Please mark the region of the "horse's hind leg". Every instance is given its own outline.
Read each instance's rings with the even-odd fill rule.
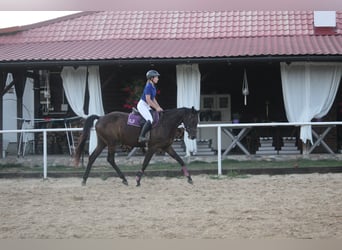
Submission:
[[[164,149],[165,151],[166,152],[180,164],[182,168],[182,170],[184,174],[187,178],[188,179],[188,183],[193,184],[192,178],[191,177],[184,162],[181,158],[175,151],[172,147],[172,146],[167,147],[169,148]]]
[[[108,153],[107,160],[116,171],[119,176],[122,180],[123,184],[128,185],[128,183],[124,175],[116,164],[115,161],[115,147],[108,147]]]
[[[144,172],[150,161],[153,155],[156,151],[157,150],[153,149],[150,148],[147,152],[144,159],[143,163],[142,168],[136,175],[136,182],[137,182],[136,186],[140,186],[141,177],[142,177]]]
[[[93,152],[89,157],[89,158],[85,173],[84,172],[83,178],[82,185],[85,185],[91,169],[92,165],[96,159],[105,147],[105,144],[99,142],[96,148]]]

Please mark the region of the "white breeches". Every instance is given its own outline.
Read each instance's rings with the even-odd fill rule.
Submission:
[[[144,118],[147,121],[151,121],[149,122],[153,123],[153,118],[150,112],[151,108],[150,107],[145,101],[141,100],[140,100],[137,105],[137,108],[140,113]]]

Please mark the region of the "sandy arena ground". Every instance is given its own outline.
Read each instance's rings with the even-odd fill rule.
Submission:
[[[0,179],[0,239],[68,239],[72,238],[111,239],[125,238],[130,239],[191,239],[195,238],[226,239],[263,239],[267,238],[278,239],[300,239],[298,238],[331,239],[342,238],[342,174],[306,174],[308,175],[258,176],[248,176],[244,178],[232,178],[224,177],[217,179],[206,175],[194,176],[194,185],[188,184],[184,178],[143,177],[141,187],[135,187],[135,181],[133,177],[128,178],[130,186],[124,186],[118,178],[110,178],[106,180],[99,178],[89,178],[86,186],[81,186],[81,179],[75,178],[47,179]]]

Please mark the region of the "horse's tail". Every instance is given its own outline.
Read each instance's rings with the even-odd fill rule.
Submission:
[[[82,133],[79,139],[79,143],[75,151],[74,162],[75,160],[75,165],[78,166],[81,155],[84,150],[84,149],[86,142],[90,135],[90,129],[92,128],[94,120],[101,118],[97,115],[90,115],[85,121]]]

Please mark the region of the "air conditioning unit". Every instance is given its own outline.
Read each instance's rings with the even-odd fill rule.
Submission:
[[[314,11],[314,26],[317,27],[336,27],[336,11]]]

